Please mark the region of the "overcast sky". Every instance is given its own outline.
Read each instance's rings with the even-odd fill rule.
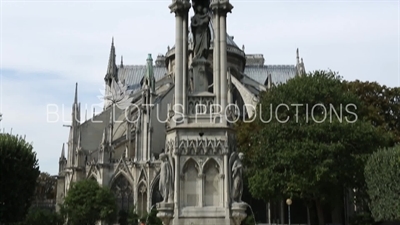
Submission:
[[[8,132],[13,128],[13,133],[26,135],[27,140],[32,142],[38,156],[41,170],[55,175],[58,171],[58,161],[61,151],[62,143],[67,142],[69,129],[61,126],[70,123],[71,108],[75,86],[75,82],[79,82],[79,100],[82,105],[82,114],[88,107],[89,115],[93,105],[101,104],[99,97],[104,87],[104,81],[112,37],[114,36],[118,62],[122,54],[125,64],[144,64],[149,52],[155,58],[157,54],[164,54],[169,46],[174,46],[175,20],[168,7],[171,1],[133,1],[66,1],[1,1],[0,61],[1,75],[0,112],[4,114],[0,127]],[[300,56],[304,58],[306,70],[331,69],[338,72],[348,80],[376,81],[387,86],[400,86],[399,53],[399,1],[270,1],[230,0],[234,7],[232,14],[228,15],[228,33],[233,36],[238,46],[245,45],[246,54],[264,54],[266,64],[296,64],[296,48],[300,48]],[[47,109],[53,112],[58,108],[58,121],[55,114],[48,114]],[[101,107],[96,107],[98,113]]]

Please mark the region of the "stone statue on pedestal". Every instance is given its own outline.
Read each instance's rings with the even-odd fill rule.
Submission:
[[[239,203],[242,202],[241,197],[242,199],[243,187],[243,166],[242,161],[244,154],[243,156],[243,153],[236,154],[238,153],[234,152],[231,154],[230,161],[232,175],[231,188],[231,195],[233,202]]]
[[[160,160],[162,161],[161,165],[160,176],[159,186],[159,190],[163,198],[163,203],[166,203],[173,202],[173,197],[174,173],[173,168],[172,159],[170,155],[166,153],[161,153],[160,156]]]
[[[211,33],[209,27],[210,18],[208,5],[205,0],[198,2],[193,1],[193,7],[195,14],[191,19],[191,28],[193,35],[193,40],[194,44],[193,51],[194,59],[202,59],[200,58],[207,59],[208,57],[208,51],[210,47],[211,37]]]

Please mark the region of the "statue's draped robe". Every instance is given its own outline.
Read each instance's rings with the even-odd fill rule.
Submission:
[[[196,14],[192,19],[192,27],[194,46],[194,59],[198,59],[202,58],[207,59],[208,55],[208,51],[210,46],[211,37],[211,33],[209,27],[209,21],[210,19],[208,14],[202,15]]]
[[[232,196],[233,200],[238,202],[241,201],[243,187],[242,172],[242,163],[239,159],[235,161],[232,168],[232,179],[233,177],[232,186]]]
[[[163,201],[166,202],[170,201],[169,197],[173,188],[172,189],[172,185],[174,181],[172,181],[172,168],[169,162],[168,161],[164,161],[161,165],[160,176],[159,189],[161,194],[163,198]]]

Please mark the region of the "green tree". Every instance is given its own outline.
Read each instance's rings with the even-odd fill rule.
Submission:
[[[38,178],[37,177],[35,192],[35,200],[37,201],[41,201],[51,199],[55,200],[56,198],[56,189],[57,179],[53,176],[46,172],[41,172]]]
[[[55,212],[43,209],[33,208],[31,208],[24,221],[21,225],[63,225],[64,223],[63,217],[59,214]]]
[[[16,136],[11,134],[1,133],[0,136],[0,180],[0,224],[10,224],[22,221],[25,217],[31,204],[35,189],[36,180],[40,173],[36,154],[33,150],[33,146],[20,136]]]
[[[89,179],[87,180],[83,180],[72,184],[72,186],[68,192],[63,205],[63,211],[66,215],[68,219],[68,224],[73,225],[94,225],[97,221],[101,220],[110,223],[115,221],[117,216],[117,209],[116,200],[114,195],[109,189],[104,187],[100,187],[98,183],[93,180]]]
[[[158,210],[154,208],[153,208],[148,215],[145,221],[146,223],[147,221],[146,225],[162,225],[162,223],[161,219],[157,217]]]
[[[365,174],[368,191],[370,198],[370,210],[375,221],[400,221],[400,169],[400,144],[394,147],[382,150],[376,152],[370,156],[365,168]]]
[[[239,149],[245,153],[245,163],[248,168],[249,190],[254,197],[267,201],[277,198],[285,199],[291,197],[296,197],[315,203],[320,224],[325,224],[324,211],[325,205],[329,206],[334,212],[337,207],[343,206],[342,197],[345,188],[363,188],[365,183],[363,174],[366,157],[380,146],[386,146],[389,137],[383,135],[373,126],[364,120],[365,115],[358,97],[348,90],[339,76],[334,72],[317,71],[307,75],[297,77],[273,88],[261,96],[261,103],[257,110],[258,115],[253,123],[237,127],[239,134],[246,135],[239,138]],[[253,128],[258,132],[249,132]]]
[[[368,120],[375,126],[380,128],[386,131],[393,133],[394,137],[394,142],[400,143],[400,87],[395,87],[393,88],[378,84],[377,82],[364,82],[358,80],[350,82],[345,82],[349,90],[358,96],[364,106],[363,108],[365,111],[367,121]]]
[[[140,216],[135,212],[133,208],[131,209],[130,210],[128,214],[128,218],[127,221],[129,225],[138,225],[138,223]]]

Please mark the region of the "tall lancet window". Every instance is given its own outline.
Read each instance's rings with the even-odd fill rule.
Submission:
[[[138,203],[139,201],[138,207],[138,211],[139,215],[143,216],[144,215],[147,213],[147,188],[145,184],[143,183],[141,183],[138,189]]]
[[[123,211],[127,212],[134,206],[133,195],[133,189],[131,185],[127,179],[123,176],[119,175],[112,184],[111,189],[115,195],[117,199],[117,204],[119,211],[123,210]]]
[[[182,200],[184,206],[199,206],[199,197],[200,197],[199,193],[200,186],[199,188],[198,181],[199,178],[198,173],[197,164],[194,160],[190,159],[184,166],[183,170],[184,176],[183,189],[181,189],[184,195]]]
[[[211,159],[205,164],[204,169],[205,178],[204,181],[205,182],[204,187],[204,200],[205,206],[219,206],[220,202],[219,194],[220,192],[219,170],[218,164],[215,161],[215,160]]]

